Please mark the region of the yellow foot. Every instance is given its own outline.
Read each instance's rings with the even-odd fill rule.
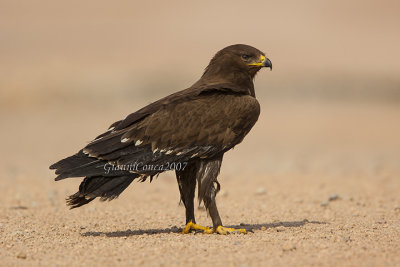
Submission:
[[[247,233],[246,229],[239,229],[231,228],[220,226],[218,226],[215,230],[216,233],[223,235],[225,235],[233,233],[240,233],[247,234]]]
[[[182,234],[186,234],[190,232],[192,230],[203,231],[203,233],[210,234],[212,234],[214,232],[212,228],[211,230],[210,228],[198,225],[192,222],[189,222],[182,231]]]

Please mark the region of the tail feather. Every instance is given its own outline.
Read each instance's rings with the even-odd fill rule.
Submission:
[[[67,198],[67,204],[71,209],[79,207],[86,204],[90,202],[97,197],[100,197],[100,201],[112,200],[118,197],[131,183],[139,175],[124,175],[126,176],[112,177],[86,177],[82,182],[79,187],[79,191],[72,195]]]
[[[110,177],[114,177],[123,175],[127,175],[127,171],[123,170],[114,170],[110,171],[109,168],[107,161],[97,160],[97,161],[87,165],[82,166],[72,169],[61,172],[55,179],[56,181],[72,177],[86,177],[84,176],[90,177],[99,176]]]
[[[56,169],[56,174],[58,174],[65,170],[73,169],[74,168],[87,164],[89,164],[95,160],[97,159],[89,157],[87,156],[89,155],[84,154],[82,149],[79,152],[71,156],[61,160],[53,164],[48,168],[52,169]]]
[[[79,192],[76,193],[70,196],[66,199],[67,205],[70,206],[70,209],[76,208],[89,203],[90,202],[95,199],[95,197],[89,198],[91,197],[86,198],[85,196],[81,196]]]
[[[81,150],[76,154],[72,156],[66,158],[50,166],[50,169],[56,169],[56,174],[58,175],[55,179],[56,181],[72,177],[87,177],[102,176],[113,177],[117,176],[126,175],[128,172],[121,170],[114,170],[111,172],[105,168],[108,161],[95,158],[87,155]]]
[[[56,169],[56,174],[59,174],[55,179],[55,181],[71,177],[85,177],[79,187],[79,191],[67,198],[67,204],[71,209],[79,207],[86,204],[99,197],[101,201],[112,200],[116,198],[130,185],[133,180],[142,175],[133,173],[126,170],[120,170],[116,169],[111,171],[106,169],[105,166],[108,162],[107,160],[98,159],[87,155],[82,150],[74,155],[64,159],[50,166],[50,169]]]

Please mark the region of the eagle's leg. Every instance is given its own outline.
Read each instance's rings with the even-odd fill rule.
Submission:
[[[205,206],[208,211],[213,223],[213,227],[215,230],[218,226],[222,226],[222,222],[216,205],[216,201],[215,198],[217,191],[215,188],[214,184],[212,182],[211,187],[209,190],[209,194],[204,197],[204,202]]]
[[[205,197],[204,200],[207,211],[208,210],[213,223],[213,229],[216,233],[224,235],[232,233],[242,233],[246,234],[248,232],[244,229],[240,229],[224,227],[222,226],[222,222],[216,205],[216,201],[215,198],[217,190],[215,188],[213,184],[210,190],[210,195]],[[220,186],[218,185],[217,189]]]
[[[184,234],[191,232],[193,230],[197,231],[201,231],[205,233],[213,233],[213,230],[207,227],[201,226],[196,224],[194,213],[194,199],[196,183],[196,164],[188,164],[184,170],[177,170],[176,173],[180,194],[181,200],[185,206],[186,212],[186,225],[181,232]]]
[[[220,184],[218,183],[217,179],[222,161],[222,156],[214,160],[208,161],[204,161],[200,163],[197,173],[197,178],[199,185],[199,198],[204,201],[205,206],[208,211],[213,223],[213,232],[224,235],[232,233],[242,233],[246,234],[248,232],[244,229],[239,229],[224,227],[222,226],[222,222],[218,211],[215,198],[220,188]],[[214,187],[216,183],[217,187]]]

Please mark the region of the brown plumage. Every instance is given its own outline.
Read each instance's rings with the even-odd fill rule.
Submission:
[[[99,136],[76,154],[54,164],[49,168],[56,169],[56,180],[72,177],[85,177],[79,188],[78,192],[68,198],[67,202],[72,209],[86,204],[98,197],[102,200],[110,200],[116,198],[135,178],[143,181],[167,170],[175,169],[182,200],[186,208],[186,226],[184,233],[194,229],[212,233],[211,229],[198,227],[195,223],[193,201],[197,179],[199,199],[204,202],[213,222],[214,232],[223,233],[235,230],[222,227],[215,201],[215,196],[219,189],[217,178],[222,161],[223,154],[242,141],[258,119],[260,108],[255,96],[253,81],[255,74],[263,67],[272,68],[272,64],[261,51],[246,45],[232,45],[221,50],[212,59],[199,80],[189,88],[178,92],[152,103],[110,126],[109,130]]]

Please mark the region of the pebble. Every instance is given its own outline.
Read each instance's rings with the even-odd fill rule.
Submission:
[[[328,199],[328,201],[325,201],[321,202],[320,206],[325,207],[327,207],[329,204],[329,202],[334,201],[340,199],[339,195],[338,194],[335,194],[331,195]]]
[[[276,227],[276,229],[277,232],[281,232],[285,231],[285,227],[283,226],[280,226]]]
[[[266,189],[264,187],[260,187],[256,190],[256,194],[259,195],[264,195],[266,193]]]
[[[374,223],[381,224],[386,224],[386,221],[384,220],[378,220]]]
[[[327,201],[325,201],[320,204],[322,207],[325,207],[329,205],[329,202]]]
[[[328,201],[334,201],[339,199],[340,198],[338,194],[335,194],[331,195],[328,199]]]
[[[352,241],[350,237],[348,236],[347,236],[342,239],[346,242],[348,242]]]
[[[16,257],[20,259],[26,259],[27,257],[27,255],[23,252],[19,252]]]
[[[13,235],[25,236],[24,235],[24,233],[22,231],[18,230],[14,232],[13,231]]]
[[[28,208],[28,207],[21,205],[17,205],[19,206],[15,206],[11,207],[11,209],[20,210],[27,210]]]
[[[296,249],[296,246],[293,244],[284,244],[286,245],[282,246],[282,250],[285,252],[288,251],[292,251]]]
[[[268,229],[264,226],[261,226],[260,230],[265,231]]]

